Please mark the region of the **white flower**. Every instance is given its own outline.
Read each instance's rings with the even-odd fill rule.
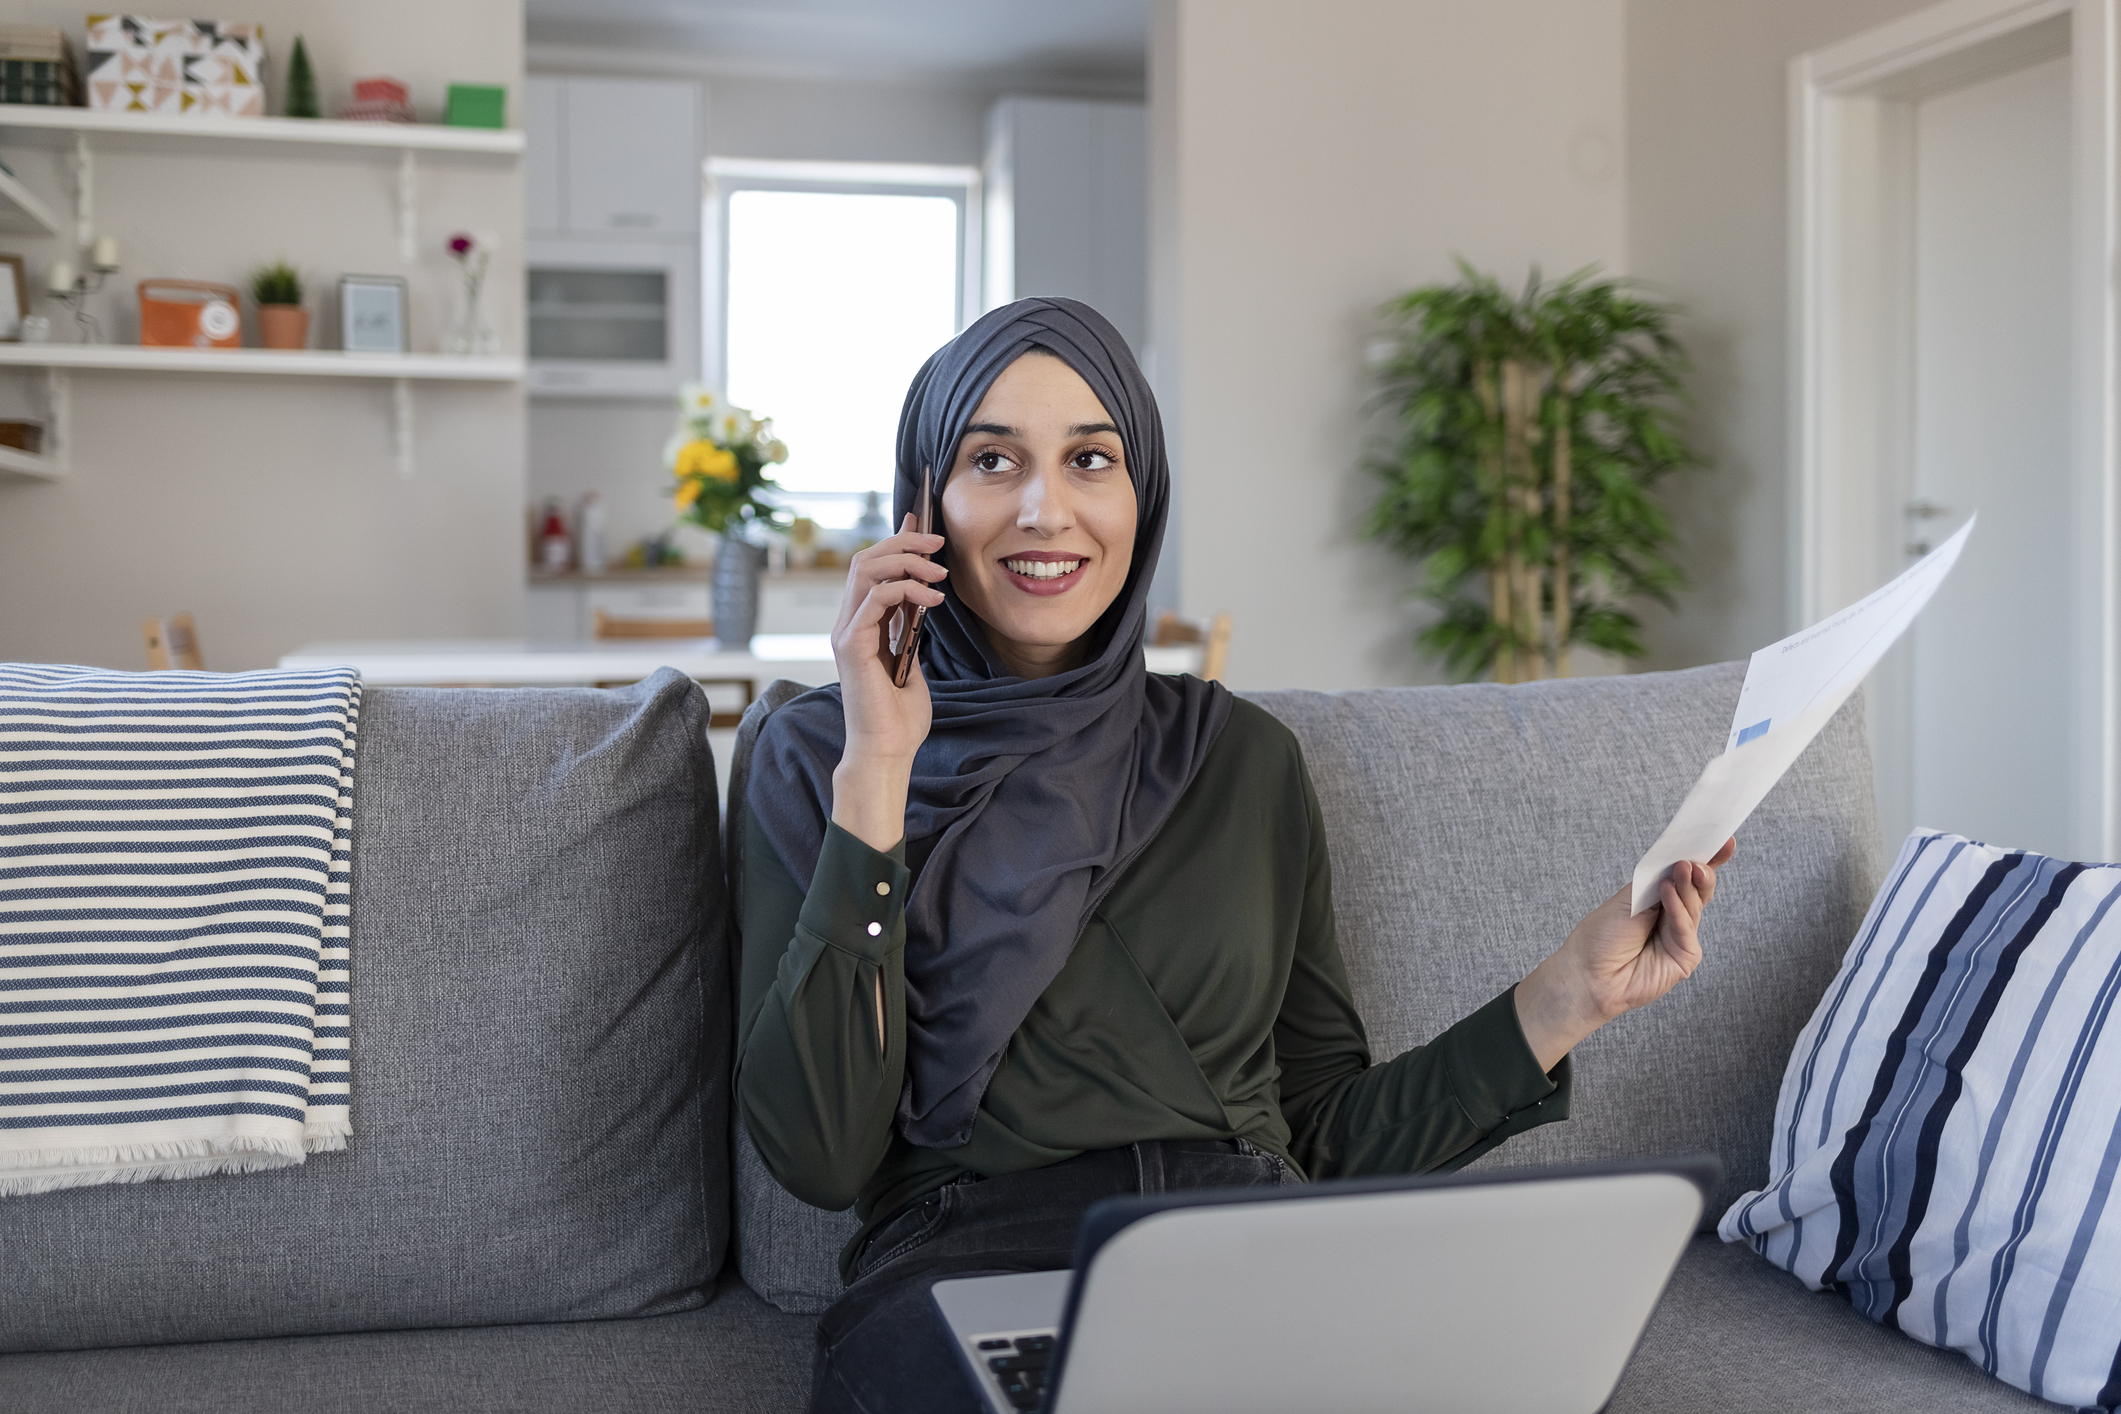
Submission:
[[[688,418],[710,414],[723,404],[724,400],[718,391],[704,384],[687,384],[679,394],[679,407]]]
[[[770,464],[784,464],[788,455],[788,449],[784,443],[776,438],[767,443],[766,459]]]

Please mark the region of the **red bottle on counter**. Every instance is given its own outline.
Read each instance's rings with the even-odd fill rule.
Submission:
[[[559,501],[555,498],[547,500],[537,537],[536,549],[538,568],[548,573],[564,573],[572,567],[572,542]]]

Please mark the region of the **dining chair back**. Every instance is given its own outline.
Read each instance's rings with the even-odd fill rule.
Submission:
[[[143,638],[150,671],[178,669],[204,671],[203,657],[200,650],[193,616],[188,611],[171,616],[168,620],[150,619],[142,621]]]

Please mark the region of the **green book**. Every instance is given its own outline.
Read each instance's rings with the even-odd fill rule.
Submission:
[[[505,91],[504,86],[451,83],[447,88],[446,125],[500,129],[504,127]]]

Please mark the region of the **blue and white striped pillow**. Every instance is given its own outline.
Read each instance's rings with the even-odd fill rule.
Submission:
[[[1778,1103],[1767,1187],[1736,1202],[1719,1226],[1725,1241],[1744,1241],[1812,1286],[1837,1290],[1861,1313],[1925,1342],[1961,1351],[1989,1373],[2045,1399],[2092,1410],[2121,1407],[2121,1204],[2114,1187],[2121,1156],[2121,1025],[2109,1025],[2121,987],[2121,866],[2074,864],[1920,829],[1909,837],[1850,950],[1791,1054]]]

